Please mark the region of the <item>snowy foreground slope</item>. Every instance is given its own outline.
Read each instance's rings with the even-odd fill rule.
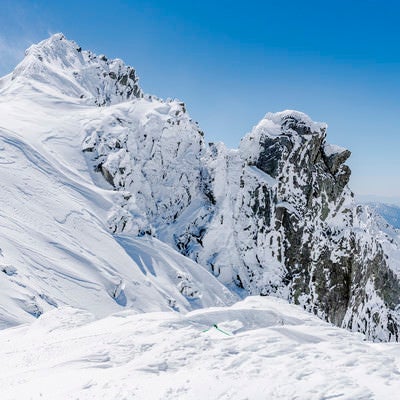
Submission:
[[[183,103],[176,100],[164,101],[144,93],[139,86],[135,70],[119,60],[111,60],[84,50],[59,33],[27,50],[25,58],[10,75],[0,79],[0,249],[0,326],[4,328],[30,321],[49,311],[66,306],[82,309],[100,318],[125,309],[141,312],[164,311],[188,311],[204,307],[230,305],[246,294],[274,295],[293,303],[331,323],[358,332],[375,341],[400,341],[400,249],[397,232],[386,229],[365,206],[356,207],[349,187],[350,171],[345,163],[350,154],[348,150],[326,143],[327,124],[312,121],[307,115],[296,111],[269,113],[243,139],[237,151],[228,149],[222,144],[206,143],[203,132],[191,119]]]
[[[133,310],[118,313],[96,321],[93,315],[71,308],[58,309],[45,314],[32,324],[8,329],[0,332],[0,378],[1,396],[2,400],[49,399],[105,399],[110,400],[151,399],[219,399],[292,399],[305,400],[338,399],[342,400],[395,399],[400,390],[400,350],[395,343],[378,344],[364,341],[361,334],[353,334],[325,323],[296,306],[271,297],[251,297],[230,307],[197,310],[184,315],[172,312],[136,314]],[[212,328],[208,330],[215,323],[222,331]]]

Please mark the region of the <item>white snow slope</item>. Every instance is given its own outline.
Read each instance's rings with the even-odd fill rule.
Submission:
[[[63,39],[62,35],[55,35],[43,45],[32,46],[23,61],[12,74],[0,80],[0,307],[0,329],[24,322],[32,321],[43,312],[66,305],[90,311],[99,318],[128,306],[138,311],[192,310],[199,307],[231,304],[237,297],[206,270],[154,238],[132,238],[112,235],[107,222],[115,204],[123,200],[124,194],[116,192],[104,181],[100,187],[82,151],[82,143],[87,133],[85,128],[113,113],[120,98],[114,97],[115,106],[97,107],[85,87],[81,88],[86,98],[76,97],[77,88],[68,82],[57,89],[43,79],[59,81],[59,76],[65,76],[72,70],[65,67],[64,49],[75,45]],[[103,59],[99,59],[87,52],[79,53],[73,49],[77,54],[90,60],[84,69],[92,91],[96,96],[94,72],[101,68],[110,68]],[[57,60],[32,61],[40,46],[42,54],[54,46],[60,54]],[[40,80],[35,76],[38,62],[45,71]],[[152,103],[146,101],[148,114],[152,112]],[[119,115],[129,111],[128,107],[119,111]],[[62,40],[63,46],[54,44]]]
[[[133,311],[124,311],[99,320],[93,320],[93,315],[71,308],[58,309],[45,314],[32,324],[8,329],[0,332],[0,383],[2,400],[71,399],[120,400],[143,399],[252,399],[342,400],[395,399],[400,390],[400,347],[393,343],[380,344],[363,341],[362,336],[332,326],[284,301],[269,297],[251,297],[228,308],[211,308],[190,312],[185,315],[172,312],[163,312],[138,314]]]

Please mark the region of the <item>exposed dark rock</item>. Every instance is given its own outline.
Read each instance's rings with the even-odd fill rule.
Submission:
[[[115,186],[114,182],[114,178],[113,176],[107,168],[103,165],[101,165],[100,168],[102,174],[108,183],[109,183],[113,186]]]
[[[340,166],[350,157],[351,153],[348,149],[344,150],[344,151],[332,154],[328,156],[323,153],[325,162],[329,169],[332,174],[335,175],[339,169]]]

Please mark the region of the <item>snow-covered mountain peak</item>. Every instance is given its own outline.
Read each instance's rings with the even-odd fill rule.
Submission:
[[[9,82],[2,91],[20,92],[22,86],[25,92],[27,87],[31,87],[36,91],[43,92],[53,97],[57,97],[69,101],[79,101],[85,104],[102,106],[116,104],[131,99],[143,97],[142,91],[138,84],[138,79],[133,68],[124,64],[120,59],[109,60],[103,55],[97,55],[89,51],[84,51],[73,41],[68,40],[62,33],[58,33],[45,40],[30,47],[25,53],[25,57],[13,72]]]
[[[327,127],[326,123],[314,122],[307,114],[294,110],[286,110],[274,113],[268,112],[253,130],[250,136],[259,135],[264,135],[270,137],[274,137],[282,135],[301,135],[318,134],[324,137]]]
[[[294,110],[285,110],[280,112],[274,113],[267,113],[263,120],[261,121],[259,125],[263,125],[267,121],[271,122],[280,129],[281,134],[296,134],[300,135],[313,134],[319,134],[324,135],[327,128],[327,124],[313,121],[307,114]],[[274,132],[272,131],[268,133],[273,136]]]
[[[50,50],[56,53],[60,53],[67,48],[75,50],[81,50],[75,41],[68,40],[63,33],[59,32],[52,35],[48,38],[41,41],[41,42],[31,45],[25,52],[25,56],[28,56],[32,54],[38,54],[38,52],[43,51]]]
[[[86,64],[82,53],[82,49],[73,41],[68,40],[62,33],[57,33],[42,41],[29,47],[25,52],[25,58],[19,65],[14,72],[14,76],[21,74],[28,73],[29,69],[32,65],[51,64],[54,68],[58,67],[63,70],[72,69],[72,70],[81,68]]]
[[[307,115],[301,112],[293,110],[287,110],[277,113],[267,113],[265,117],[254,127],[252,131],[243,138],[240,144],[240,152],[243,159],[250,164],[255,166],[274,178],[278,176],[283,165],[283,161],[287,160],[293,163],[293,156],[297,154],[297,158],[304,159],[308,164],[308,160],[314,161],[320,156],[325,157],[323,145],[325,142],[327,126],[325,123],[315,122]]]

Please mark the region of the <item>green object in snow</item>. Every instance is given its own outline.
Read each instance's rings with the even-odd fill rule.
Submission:
[[[202,331],[202,332],[206,332],[210,330],[212,328],[214,328],[222,333],[223,333],[228,336],[230,336],[232,335],[220,329],[217,325],[218,324],[214,324],[213,326],[207,329]]]

